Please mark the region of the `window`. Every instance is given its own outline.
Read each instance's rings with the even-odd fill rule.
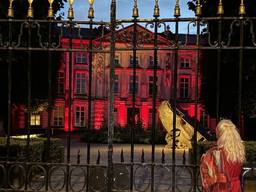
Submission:
[[[134,90],[133,79],[134,76],[130,76],[129,79],[129,93],[132,94],[133,93],[133,89],[135,93],[139,92],[138,91],[138,76],[135,76],[135,90]]]
[[[130,56],[130,67],[133,67],[133,56]],[[138,57],[136,55],[136,67],[138,67],[139,61],[138,62]]]
[[[30,125],[33,126],[40,126],[40,114],[31,114],[30,119]]]
[[[85,107],[81,106],[76,106],[75,109],[75,126],[82,127],[86,126],[85,125]]]
[[[64,107],[61,106],[57,106],[53,111],[53,125],[56,126],[63,126],[64,124]]]
[[[64,72],[58,72],[57,87],[57,93],[59,94],[63,94],[64,92],[64,84],[65,80],[64,76]]]
[[[152,68],[154,67],[154,60],[153,56],[149,56],[149,67]]]
[[[85,94],[85,73],[76,73],[76,79],[75,83],[76,81],[75,89],[75,93],[78,94]]]
[[[207,115],[204,110],[200,110],[200,123],[201,123],[203,127],[207,127]]]
[[[153,93],[154,79],[154,77],[153,76],[149,76],[149,95],[152,95]],[[156,83],[158,79],[156,76]],[[157,84],[156,86],[156,93],[157,91]]]
[[[187,99],[185,98],[189,98],[189,78],[185,77],[186,78],[180,78],[180,98]]]
[[[115,58],[115,63],[114,61],[115,65],[116,66],[120,66],[119,56],[116,55]]]
[[[180,64],[180,68],[185,69],[186,68],[190,68],[190,59],[188,58],[181,58]]]
[[[114,93],[118,93],[119,91],[119,82],[118,79],[119,81],[119,76],[117,75],[115,75],[114,78]]]
[[[76,64],[87,64],[86,53],[76,53],[75,58],[75,60]]]

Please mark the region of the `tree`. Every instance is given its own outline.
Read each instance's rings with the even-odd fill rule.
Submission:
[[[6,129],[7,115],[7,104],[8,76],[8,67],[10,58],[12,62],[12,103],[27,103],[27,81],[28,59],[29,51],[11,51],[11,58],[8,50],[2,50],[0,53],[0,85],[1,89],[0,100],[0,116],[3,116],[5,127]],[[49,53],[46,51],[31,51],[31,60],[32,68],[31,66],[32,88],[32,102],[37,103],[39,99],[47,100],[48,92],[48,85],[47,81],[48,75],[48,59]],[[18,42],[18,38],[22,27],[21,27],[27,17],[28,1],[26,0],[13,0],[14,19],[24,19],[24,21],[18,22],[11,22],[12,41],[16,43]],[[33,1],[33,5],[34,19],[46,20],[49,6],[48,0],[40,0],[38,1]],[[51,39],[54,40],[56,34],[58,34],[58,29],[56,24],[43,23],[39,23],[40,27],[40,36],[45,43],[48,39],[49,33],[49,28],[51,28]],[[63,16],[62,8],[67,0],[55,0],[53,3],[53,12],[55,19],[60,20]],[[59,52],[51,52],[52,57],[51,61],[52,77],[53,82],[60,61],[61,53]],[[0,42],[9,42],[8,41],[9,26],[7,22],[0,22]],[[7,19],[7,15],[9,4],[9,0],[1,0],[0,7],[0,19]],[[28,36],[27,29],[25,26],[22,30],[21,46],[24,47],[28,46]],[[38,46],[38,39],[37,28],[32,28],[31,45]],[[0,47],[5,45],[0,43]]]
[[[233,118],[234,120],[238,119],[237,115],[238,99],[238,78],[239,50],[221,50],[220,75],[220,116],[223,117]],[[243,55],[242,76],[242,112],[248,123],[252,117],[255,117],[256,111],[256,69],[255,54],[256,50],[253,49],[244,51]],[[213,117],[216,113],[216,105],[215,107],[216,99],[216,88],[217,64],[216,59],[217,51],[208,51],[204,51],[204,59],[202,69],[205,82],[203,88],[204,96],[209,112]],[[240,0],[226,0],[221,2],[223,2],[224,12],[223,16],[234,17],[239,17],[239,12]],[[217,17],[217,9],[219,1],[201,1],[202,7],[202,17]],[[244,39],[243,46],[252,46],[252,35],[250,32],[251,23],[246,20],[244,27]],[[233,32],[231,35],[231,45],[235,46],[239,46],[240,34],[240,25],[233,25]],[[209,21],[208,24],[211,37],[211,42],[218,39],[218,21]],[[221,33],[222,37],[222,41],[227,42],[229,37],[231,21],[224,20],[222,23],[222,29]],[[245,1],[246,17],[256,16],[256,10],[253,1]],[[196,0],[192,0],[188,2],[189,9],[194,10],[195,12]],[[207,37],[206,29],[204,29],[203,34]],[[252,127],[248,127],[247,133],[248,131],[247,138],[250,134],[248,130]],[[252,26],[254,31],[256,29]]]

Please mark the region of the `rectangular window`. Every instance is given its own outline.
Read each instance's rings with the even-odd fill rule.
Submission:
[[[58,72],[57,87],[57,93],[59,94],[63,94],[64,92],[64,84],[65,80],[64,76],[64,72]]]
[[[154,79],[154,77],[153,76],[149,76],[149,95],[152,95],[153,93]],[[156,83],[158,79],[156,76]],[[156,93],[157,91],[157,84],[156,86]]]
[[[114,77],[114,93],[118,93],[119,91],[119,77],[120,76],[116,75]]]
[[[63,126],[64,124],[64,107],[62,106],[56,106],[54,110],[53,111],[53,126]]]
[[[135,94],[138,93],[138,76],[135,76],[135,86],[134,88],[133,81],[133,76],[130,76],[129,79],[129,93],[132,94],[134,89]]]
[[[30,125],[33,126],[40,126],[40,114],[31,114],[30,119]]]
[[[75,89],[75,93],[78,94],[84,95],[85,93],[85,73],[76,73],[76,79],[75,84],[76,82]]]
[[[186,78],[180,78],[180,98],[186,99],[189,98],[189,78],[185,77]]]
[[[86,53],[76,53],[75,56],[75,60],[76,64],[87,64],[87,62]]]
[[[130,56],[130,67],[133,67],[133,56]],[[138,57],[136,55],[136,67],[138,67],[139,63]]]
[[[76,106],[75,109],[75,126],[80,127],[84,127],[85,125],[85,107],[81,106]]]
[[[149,56],[149,67],[152,68],[154,67],[154,57],[153,56]]]
[[[119,56],[116,55],[115,58],[115,66],[120,66]]]
[[[188,58],[181,58],[180,63],[180,68],[183,69],[190,68],[190,59]]]

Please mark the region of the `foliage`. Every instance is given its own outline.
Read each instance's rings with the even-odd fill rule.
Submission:
[[[246,152],[246,164],[251,165],[255,165],[256,163],[256,141],[244,141],[245,148]],[[198,160],[202,155],[202,154],[208,150],[211,146],[214,146],[215,142],[210,141],[206,141],[204,142],[199,142],[198,145]]]
[[[28,157],[31,162],[51,162],[60,163],[64,161],[64,147],[60,139],[55,138],[51,138],[50,141],[49,159],[46,159],[47,155],[47,139],[45,138],[37,137],[39,138],[34,138],[30,139],[29,145],[29,149],[27,151],[27,139],[23,138],[11,138],[10,141],[10,160],[21,161],[26,161]],[[0,158],[2,159],[6,158],[7,150],[7,138],[5,137],[0,137]],[[28,156],[27,157],[27,152],[28,152]]]
[[[94,130],[88,130],[88,128],[82,137],[81,136],[81,141],[88,142],[88,138],[91,143],[107,143],[107,137],[108,139],[107,132],[107,126],[104,126],[102,129],[98,130],[92,129]],[[136,143],[150,144],[152,139],[151,133],[151,128],[145,129],[143,128],[141,123],[139,122],[138,122],[134,130],[134,138],[133,142]],[[132,126],[128,125],[124,127],[118,126],[114,127],[114,137],[113,139],[114,143],[131,143],[131,127]],[[166,132],[162,130],[157,127],[156,129],[154,141],[158,144],[165,144],[165,138]]]

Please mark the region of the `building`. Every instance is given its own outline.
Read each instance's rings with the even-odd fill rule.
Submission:
[[[120,29],[116,34],[115,76],[114,81],[114,92],[115,96],[114,103],[114,108],[115,126],[123,127],[132,122],[131,121],[133,82],[133,55],[132,51],[120,51],[117,49],[131,46],[133,30],[133,25]],[[152,49],[145,50],[153,47],[153,32],[137,24],[137,38],[139,46],[146,48],[137,50],[136,63],[135,91],[136,95],[135,110],[135,117],[142,122],[142,126],[146,129],[150,127],[152,123],[152,102],[153,80],[153,72],[154,58]],[[93,53],[92,82],[92,128],[99,129],[106,124],[108,115],[109,69],[110,60],[108,51],[110,47],[110,34],[106,34],[105,36],[93,39],[93,45],[101,45],[105,51]],[[82,130],[86,128],[87,123],[88,109],[89,53],[84,51],[76,51],[72,53],[72,81],[71,130]],[[195,95],[194,91],[196,80],[196,74],[195,67],[197,55],[196,50],[184,50],[178,50],[178,68],[177,91],[176,96],[178,100],[179,108],[191,117],[195,116],[195,107],[193,102]],[[62,130],[68,131],[68,94],[69,70],[68,66],[70,57],[69,52],[64,52],[62,58],[60,67],[58,71],[57,76],[55,91],[54,107],[52,113],[52,128]],[[174,60],[174,50],[160,50],[158,52],[157,81],[157,96],[156,101],[157,105],[164,100],[169,100],[175,94],[171,91],[172,85],[172,80]],[[48,127],[48,113],[43,110],[31,115],[30,122],[31,126],[35,126]],[[199,102],[197,118],[204,125],[209,125],[210,119],[206,112],[203,104]],[[18,128],[24,128],[24,106],[16,106],[13,111],[19,119],[19,123],[12,122]],[[158,46],[161,47],[171,46],[173,42],[162,35],[158,35]],[[72,48],[79,48],[81,45],[88,46],[89,42],[87,38],[82,40],[74,38],[72,38]],[[63,38],[61,42],[64,48],[68,46],[71,41],[67,38]],[[200,96],[201,75],[199,70],[198,92]],[[187,46],[193,47],[195,45],[188,44]]]

